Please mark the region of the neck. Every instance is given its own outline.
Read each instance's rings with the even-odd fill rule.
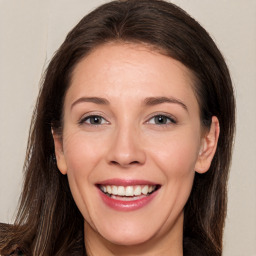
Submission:
[[[168,234],[162,234],[162,236],[160,231],[153,237],[150,240],[140,244],[132,245],[122,245],[114,244],[110,242],[104,238],[97,232],[87,223],[85,222],[84,228],[85,234],[85,246],[88,256],[95,256],[99,255],[110,256],[130,256],[134,255],[139,256],[154,256],[156,255],[161,256],[172,255],[179,256],[183,256],[183,212],[178,218]]]

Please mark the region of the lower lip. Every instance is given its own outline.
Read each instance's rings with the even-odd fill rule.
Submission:
[[[156,191],[153,193],[147,196],[145,196],[136,200],[129,201],[125,201],[114,199],[108,196],[100,190],[99,191],[100,195],[104,203],[109,207],[115,210],[122,211],[131,211],[136,210],[142,208],[151,202],[152,200],[156,195],[158,191]]]

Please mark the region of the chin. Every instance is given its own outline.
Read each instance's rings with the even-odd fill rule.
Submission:
[[[120,236],[116,236],[116,243],[120,244],[121,245],[136,245],[144,243],[148,241],[149,241],[152,236],[152,235],[145,231],[145,229],[140,232],[139,231],[130,233],[123,233],[122,236],[123,236],[120,240]]]
[[[137,246],[143,244],[144,244],[151,240],[151,237],[144,230],[143,234],[138,233],[140,234],[130,233],[126,234],[126,232],[122,233],[122,235],[115,235],[107,236],[104,238],[110,242],[110,243],[121,246]]]

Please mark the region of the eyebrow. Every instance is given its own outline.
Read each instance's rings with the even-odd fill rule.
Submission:
[[[188,111],[188,109],[186,105],[181,101],[180,100],[173,97],[149,97],[144,100],[144,104],[147,106],[152,106],[165,103],[169,103],[178,104],[187,111]],[[109,105],[110,103],[107,99],[99,97],[82,97],[72,103],[71,108],[71,109],[76,105],[80,103],[87,102],[89,102],[101,105]]]
[[[179,105],[187,111],[188,111],[188,108],[187,107],[183,102],[176,98],[172,97],[149,97],[144,100],[144,104],[147,106],[152,106],[164,103],[170,103],[177,104]]]
[[[82,97],[80,98],[74,102],[73,103],[72,102],[71,109],[76,105],[80,103],[87,102],[89,102],[101,105],[108,105],[110,104],[108,100],[104,98],[98,97]]]

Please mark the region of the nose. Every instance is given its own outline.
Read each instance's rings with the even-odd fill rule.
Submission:
[[[127,168],[138,165],[143,165],[146,159],[146,155],[143,148],[143,144],[139,138],[140,136],[138,131],[137,133],[133,126],[129,128],[127,127],[123,127],[115,131],[115,133],[111,139],[111,146],[109,149],[107,156],[107,160],[109,164],[116,165],[125,168]]]

